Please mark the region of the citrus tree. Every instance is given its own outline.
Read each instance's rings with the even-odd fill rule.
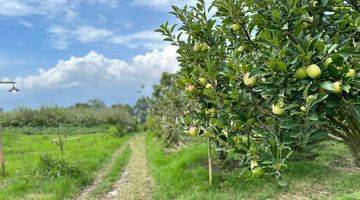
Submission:
[[[184,117],[190,135],[204,135],[219,143],[225,151],[239,153],[242,164],[249,165],[255,175],[261,175],[266,171],[273,172],[279,179],[282,170],[286,167],[285,161],[293,150],[303,150],[308,144],[330,138],[344,142],[353,154],[355,163],[360,167],[360,134],[359,97],[360,83],[359,77],[360,25],[359,3],[355,0],[323,0],[319,1],[297,0],[214,0],[209,8],[206,8],[204,0],[199,0],[195,6],[180,8],[174,6],[172,12],[182,24],[171,26],[165,22],[158,31],[164,35],[165,39],[178,47],[179,61],[181,68],[179,75],[179,84],[187,93],[186,99],[193,110]]]
[[[183,134],[183,124],[181,120],[183,119],[185,106],[187,105],[184,99],[184,91],[177,84],[178,76],[175,74],[163,73],[160,83],[154,86],[154,91],[150,100],[150,107],[148,116],[147,121],[147,127],[149,128],[159,136],[163,137],[165,142],[166,146],[176,146],[180,144],[188,138]]]

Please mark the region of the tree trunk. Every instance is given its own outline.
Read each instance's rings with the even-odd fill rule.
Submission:
[[[349,105],[351,106],[347,106],[346,110],[342,113],[345,115],[346,122],[348,126],[347,125],[349,131],[347,131],[347,137],[344,142],[348,147],[352,155],[354,160],[354,164],[358,167],[360,167],[360,115],[357,107],[353,106]]]
[[[358,167],[360,167],[360,138],[355,139],[354,137],[354,140],[351,139],[345,142],[349,149],[352,155],[354,160],[354,164]]]

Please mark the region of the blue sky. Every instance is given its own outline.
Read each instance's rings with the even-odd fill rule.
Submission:
[[[174,20],[168,13],[171,4],[193,3],[193,0],[87,0],[0,0],[0,67],[2,80],[16,80],[21,91],[17,94],[6,93],[9,86],[1,86],[0,96],[1,100],[0,107],[10,109],[20,106],[37,107],[41,105],[70,105],[77,102],[83,102],[91,98],[99,98],[105,100],[108,104],[117,103],[134,103],[139,95],[135,93],[144,82],[148,87],[147,92],[150,93],[151,85],[157,82],[163,71],[175,72],[178,68],[176,60],[176,49],[163,42],[160,35],[153,32],[159,25],[168,20],[174,22]]]

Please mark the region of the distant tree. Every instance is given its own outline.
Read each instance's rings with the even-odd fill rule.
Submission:
[[[75,103],[74,105],[69,108],[83,109],[91,108],[91,106],[87,103]]]
[[[138,119],[141,124],[144,124],[146,122],[147,114],[147,113],[149,109],[150,100],[149,97],[143,96],[142,97],[138,99],[133,109],[135,117],[136,115]]]
[[[114,109],[118,108],[123,109],[132,114],[133,116],[134,112],[133,109],[130,105],[126,104],[114,104],[110,107]]]
[[[90,107],[95,108],[97,109],[106,107],[106,106],[105,102],[99,99],[92,99],[90,100],[86,103],[90,105]]]

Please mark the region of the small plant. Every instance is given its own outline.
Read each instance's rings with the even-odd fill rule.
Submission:
[[[113,135],[111,136],[121,137],[125,135],[126,133],[123,128],[119,125],[117,126],[112,126],[108,128],[108,134]]]
[[[39,171],[42,176],[54,178],[63,177],[61,176],[68,177],[76,178],[80,179],[83,184],[84,184],[89,181],[86,177],[88,177],[86,175],[81,169],[77,163],[72,163],[64,159],[56,158],[51,156],[47,154],[45,154],[40,157],[39,167]]]
[[[63,152],[64,148],[64,136],[62,130],[62,126],[60,123],[58,131],[58,141],[59,147],[61,152]]]

